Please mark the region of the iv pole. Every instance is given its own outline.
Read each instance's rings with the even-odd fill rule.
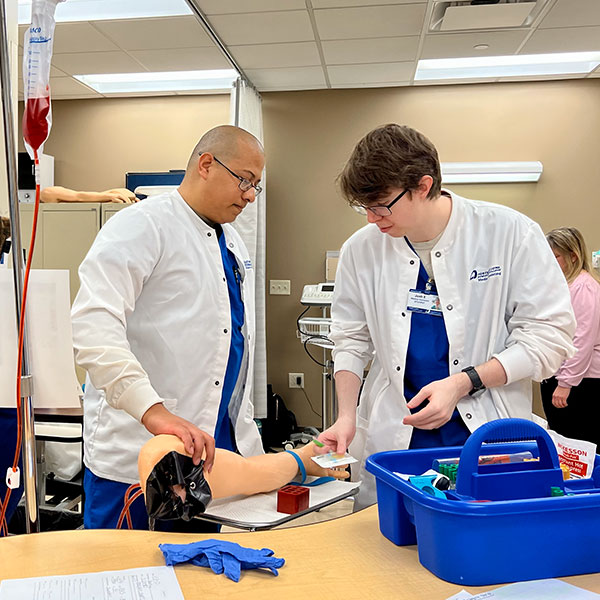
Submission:
[[[5,0],[0,0],[0,76],[7,176],[9,198],[9,212],[11,228],[13,271],[17,323],[20,323],[24,270],[20,230],[20,217],[19,212],[14,127],[6,20]],[[26,532],[40,532],[39,509],[37,495],[36,459],[34,429],[34,417],[32,397],[32,378],[30,374],[27,329],[25,323],[21,379],[21,418],[23,434],[22,441],[25,498],[26,502]]]

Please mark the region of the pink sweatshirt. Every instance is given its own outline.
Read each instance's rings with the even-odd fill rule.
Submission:
[[[570,294],[577,325],[573,342],[577,350],[576,355],[564,362],[555,376],[562,387],[571,387],[579,385],[583,378],[600,378],[600,285],[587,271],[582,271],[569,285]]]

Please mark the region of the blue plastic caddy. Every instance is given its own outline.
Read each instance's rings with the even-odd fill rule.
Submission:
[[[483,425],[472,434],[463,447],[453,447],[383,452],[372,455],[367,460],[366,467],[376,478],[380,531],[396,545],[417,544],[420,563],[437,576],[449,582],[465,585],[487,585],[600,572],[600,457],[596,456],[592,478],[564,481],[555,446],[545,430],[532,422],[520,419],[502,419]],[[449,491],[446,500],[431,496],[396,474],[420,475],[432,467],[433,460],[460,456],[455,490]],[[496,464],[479,464],[479,455],[508,454],[529,450],[537,461]],[[560,488],[566,495],[552,498],[550,488]]]

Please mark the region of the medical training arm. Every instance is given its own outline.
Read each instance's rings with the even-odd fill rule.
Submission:
[[[95,388],[104,391],[109,406],[124,410],[134,418],[144,424],[151,433],[172,433],[182,438],[195,463],[199,463],[205,444],[209,451],[206,467],[210,469],[210,450],[214,445],[214,440],[191,423],[170,413],[162,404],[163,400],[152,386],[147,374],[131,350],[127,337],[127,318],[133,311],[144,284],[159,260],[161,249],[160,233],[145,213],[132,214],[123,210],[102,228],[79,270],[80,288],[72,308],[72,321],[75,358],[80,367],[86,370]]]
[[[576,326],[569,291],[563,274],[539,226],[532,221],[516,249],[510,270],[511,281],[506,310],[508,335],[505,349],[494,355],[502,365],[506,373],[508,384],[528,377],[538,382],[555,374],[564,360],[574,355],[575,351],[572,341]]]
[[[297,461],[289,452],[271,453],[246,458],[238,454],[222,449],[216,449],[214,464],[211,472],[205,472],[204,476],[210,487],[213,499],[228,497],[238,495],[251,495],[276,490],[294,479],[299,471]],[[145,483],[156,464],[168,453],[172,451],[189,456],[179,438],[171,435],[159,435],[148,441],[141,449],[138,460],[138,465],[141,487],[145,490]],[[294,451],[300,458],[309,476],[332,476],[339,479],[344,479],[348,477],[347,471],[340,469],[323,469],[310,459],[316,454],[316,444],[311,443]]]
[[[127,204],[137,202],[138,200],[134,193],[127,189],[123,188],[112,189],[101,192],[92,192],[76,191],[60,186],[51,186],[42,189],[40,198],[42,203],[77,202],[102,202],[125,203]]]
[[[358,275],[351,248],[345,244],[342,248],[336,276],[334,297],[331,310],[332,322],[330,337],[334,343],[333,358],[335,366],[336,391],[338,399],[338,417],[335,423],[318,437],[326,445],[323,451],[332,450],[339,453],[345,452],[356,432],[356,410],[364,369],[373,356],[373,345],[366,320],[365,312],[361,304],[362,291],[360,287]]]

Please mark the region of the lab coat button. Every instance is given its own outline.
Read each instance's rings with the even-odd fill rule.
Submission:
[[[212,235],[211,231],[210,233],[209,231],[207,234],[208,237],[211,237]]]
[[[396,366],[396,371],[400,371],[401,369],[401,367],[400,366]]]
[[[415,263],[415,261],[411,259],[410,261],[410,265],[414,265]]]
[[[435,252],[435,257],[439,257],[437,258],[441,257],[441,253],[442,252],[439,251]]]
[[[472,414],[470,413],[466,413],[466,415],[465,415],[467,419],[471,419],[472,418]]]
[[[219,381],[215,381],[215,386],[219,386],[220,384],[220,382]]]
[[[232,248],[234,247],[234,244],[233,243],[229,243],[229,247]]]
[[[451,311],[453,309],[453,305],[449,304],[450,305],[446,305],[448,306],[446,307],[448,311]]]
[[[227,334],[229,332],[227,331],[229,330],[225,329],[223,330],[224,334]]]
[[[459,364],[459,362],[456,358],[453,362],[453,363],[455,366]]]
[[[406,313],[404,312],[401,313],[402,317],[406,317]]]

